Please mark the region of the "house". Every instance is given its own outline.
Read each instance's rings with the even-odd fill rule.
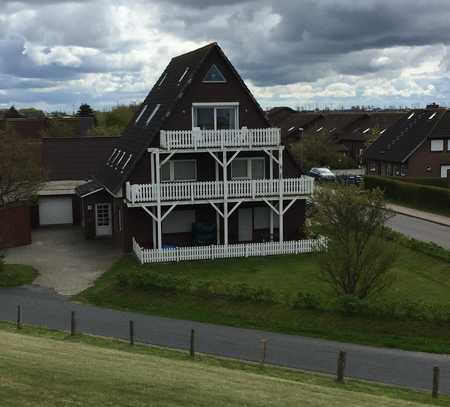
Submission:
[[[386,176],[431,177],[446,177],[450,169],[450,110],[434,107],[427,109],[416,109],[403,114],[402,118],[384,131],[380,136],[368,149],[366,155],[368,174]]]
[[[305,212],[305,200],[313,191],[313,179],[301,176],[300,170],[281,142],[280,129],[271,127],[263,111],[231,63],[217,44],[213,43],[199,49],[173,58],[159,78],[103,164],[93,181],[76,189],[82,201],[82,217],[86,235],[92,238],[111,236],[119,247],[126,252],[142,248],[160,250],[166,248],[217,245],[225,246],[241,243],[297,240],[302,238]],[[224,249],[229,257],[234,257],[229,249]]]
[[[56,225],[76,225],[81,223],[80,204],[74,189],[92,178],[106,158],[117,139],[116,137],[62,137],[60,138],[43,138],[39,145],[42,164],[46,173],[47,181],[38,192],[38,198],[36,204],[31,209],[31,223],[33,227]]]
[[[338,151],[352,159],[357,166],[363,164],[364,153],[367,143],[374,132],[381,131],[394,123],[400,118],[402,114],[398,112],[302,112],[296,111],[287,107],[278,107],[271,109],[268,113],[268,117],[271,123],[281,128],[282,139],[287,145],[292,145],[300,141],[303,136],[326,132],[330,137],[331,141],[337,145]]]

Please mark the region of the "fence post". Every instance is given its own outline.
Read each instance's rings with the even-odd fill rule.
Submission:
[[[73,336],[76,334],[76,326],[75,311],[71,311],[70,331],[70,335]]]
[[[440,371],[439,367],[434,367],[433,370],[433,374],[432,393],[432,397],[434,398],[438,398],[439,392],[439,379]]]
[[[261,342],[262,349],[260,350],[262,351],[261,358],[261,366],[263,366],[265,365],[267,350],[267,339],[262,339]]]
[[[134,322],[135,321],[131,320],[129,322],[129,341],[131,346],[134,345]]]
[[[190,340],[190,357],[193,358],[195,357],[195,330],[193,329],[191,329]]]
[[[21,305],[18,305],[17,308],[17,326],[16,324],[17,329],[21,329],[22,325]]]
[[[344,382],[344,378],[346,362],[346,352],[342,351],[339,352],[339,353],[337,365],[337,377],[336,381],[339,383],[343,383]]]

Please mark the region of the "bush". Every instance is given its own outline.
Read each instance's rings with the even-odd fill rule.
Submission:
[[[448,187],[446,178],[424,177],[394,177],[395,180],[403,182],[411,183],[428,186],[432,186],[442,188],[446,188]]]
[[[336,304],[338,312],[339,312],[346,316],[353,316],[360,315],[358,316],[366,315],[370,314],[368,306],[368,301],[360,299],[358,297],[350,295],[346,295],[337,298],[337,302]]]
[[[5,260],[4,255],[0,254],[0,272],[3,272],[5,267]]]
[[[450,215],[450,189],[436,187],[416,184],[409,182],[400,181],[396,179],[376,176],[365,176],[365,188],[372,189],[379,188],[383,190],[386,198],[397,203],[415,207],[419,209],[437,212]]]
[[[311,293],[305,293],[300,291],[296,295],[292,304],[292,308],[297,309],[319,310],[323,310],[324,308],[322,304],[322,300],[318,296]]]

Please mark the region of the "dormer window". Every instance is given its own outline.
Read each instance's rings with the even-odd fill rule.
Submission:
[[[213,64],[208,71],[203,80],[203,82],[210,83],[225,83],[226,79],[225,78],[221,72],[215,64]]]
[[[189,71],[189,67],[187,67],[179,79],[178,84],[180,84],[183,80]]]

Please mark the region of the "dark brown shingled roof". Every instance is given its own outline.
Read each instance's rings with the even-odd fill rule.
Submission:
[[[177,103],[181,100],[186,93],[187,88],[193,81],[196,74],[212,50],[216,49],[233,71],[242,85],[261,112],[262,117],[266,120],[265,114],[231,63],[218,45],[214,42],[196,50],[183,54],[172,59],[136,113],[135,117],[131,120],[124,132],[112,150],[110,157],[114,157],[114,151],[120,151],[118,157],[125,153],[124,159],[119,166],[111,165],[111,160],[108,159],[95,178],[99,182],[106,187],[109,192],[116,193],[127,179],[135,166],[146,151],[151,146],[164,123],[170,116]],[[158,104],[160,108],[147,126],[146,122]],[[147,105],[145,112],[135,124],[135,122],[145,105]],[[184,76],[182,81],[179,80],[188,67],[189,69]],[[121,166],[128,160],[125,169]]]
[[[368,149],[366,154],[367,160],[378,160],[403,163],[427,138],[432,138],[440,132],[444,133],[446,129],[450,129],[450,117],[447,110],[440,109],[436,110],[417,109],[406,113],[383,133]]]

